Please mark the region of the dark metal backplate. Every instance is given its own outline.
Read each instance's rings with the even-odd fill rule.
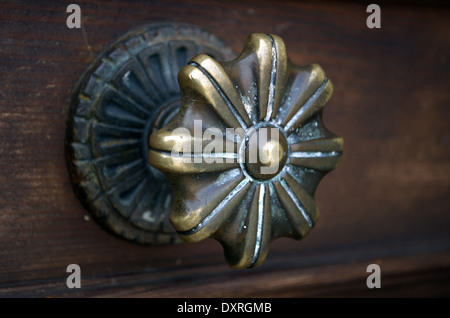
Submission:
[[[169,182],[164,175],[148,163],[148,140],[150,134],[163,126],[178,110],[181,100],[180,90],[177,81],[177,73],[194,56],[201,53],[209,54],[218,60],[231,60],[236,55],[225,43],[212,34],[193,26],[181,24],[159,24],[147,26],[129,33],[103,51],[88,67],[77,86],[72,97],[66,133],[66,157],[75,192],[85,207],[97,222],[109,231],[129,240],[142,244],[173,244],[181,242],[168,219],[172,200],[172,193]]]

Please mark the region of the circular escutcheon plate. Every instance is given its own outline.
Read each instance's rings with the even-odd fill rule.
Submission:
[[[148,142],[150,134],[162,127],[175,115],[181,103],[181,95],[177,80],[178,71],[195,55],[205,52],[220,61],[230,60],[236,56],[233,50],[215,36],[199,28],[183,24],[158,24],[145,27],[129,33],[103,51],[88,67],[75,89],[71,102],[66,135],[66,157],[75,192],[85,207],[97,222],[109,231],[129,240],[142,244],[175,244],[181,242],[168,219],[172,200],[170,184],[163,174],[148,163]]]

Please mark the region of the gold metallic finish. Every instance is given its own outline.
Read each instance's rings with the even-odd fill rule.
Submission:
[[[228,264],[234,268],[251,268],[261,265],[267,257],[270,242],[279,237],[304,238],[318,221],[319,211],[314,199],[315,190],[323,175],[341,164],[343,145],[343,140],[326,129],[322,122],[323,107],[332,94],[333,87],[321,67],[315,64],[304,67],[295,66],[288,59],[284,42],[277,35],[251,34],[246,41],[242,53],[234,60],[227,62],[218,62],[207,55],[197,55],[180,71],[178,79],[182,95],[182,104],[179,112],[165,127],[150,136],[149,163],[164,173],[170,181],[175,195],[169,219],[182,239],[188,242],[196,242],[212,237],[222,244]]]

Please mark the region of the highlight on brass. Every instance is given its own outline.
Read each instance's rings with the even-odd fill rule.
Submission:
[[[251,268],[261,265],[267,256],[270,242],[278,237],[304,238],[317,221],[319,213],[314,197],[315,190],[322,177],[341,163],[343,140],[326,129],[322,122],[322,110],[332,93],[333,87],[321,67],[315,64],[303,67],[293,65],[287,57],[284,41],[276,35],[251,34],[246,41],[242,53],[235,59],[229,62],[218,62],[207,55],[197,55],[179,72],[178,79],[182,95],[182,104],[179,112],[165,127],[150,136],[149,163],[162,171],[170,180],[174,195],[170,216],[170,221],[182,239],[188,242],[196,242],[212,237],[222,244],[228,264],[234,268]]]

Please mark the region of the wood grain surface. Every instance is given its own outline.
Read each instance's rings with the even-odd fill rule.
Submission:
[[[309,297],[450,296],[450,62],[450,9],[438,3],[425,5],[381,4],[382,29],[368,29],[366,25],[366,5],[353,2],[242,1],[76,1],[82,11],[82,29],[67,29],[66,22],[68,1],[30,1],[5,2],[0,3],[0,297]],[[217,35],[239,52],[247,36],[253,32],[275,33],[284,39],[290,59],[297,65],[320,64],[334,84],[334,93],[323,112],[325,125],[345,140],[343,165],[325,177],[315,195],[322,217],[312,232],[302,241],[279,239],[273,243],[265,264],[256,269],[239,271],[228,269],[220,245],[211,239],[201,243],[158,247],[138,246],[111,235],[90,219],[73,192],[64,157],[64,133],[70,95],[86,66],[104,47],[132,29],[153,22],[181,22],[195,24]],[[372,263],[380,264],[382,272],[382,288],[371,290],[366,287],[366,266]],[[73,263],[80,265],[82,272],[82,289],[66,288],[66,267]]]

